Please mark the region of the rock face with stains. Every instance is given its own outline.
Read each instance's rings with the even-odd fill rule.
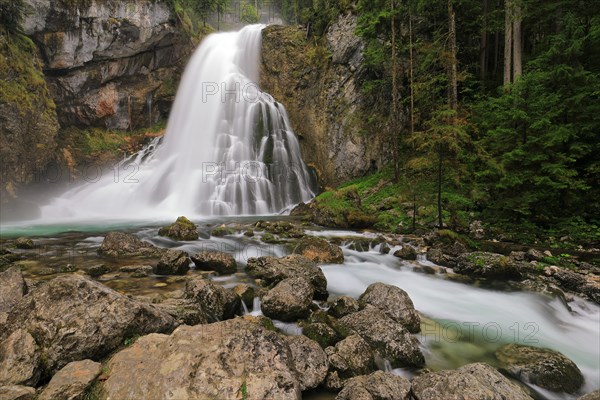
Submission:
[[[32,38],[41,50],[45,63],[44,68],[52,95],[57,105],[58,118],[62,126],[98,126],[113,129],[133,129],[153,124],[167,114],[178,72],[185,61],[192,48],[189,38],[176,27],[175,20],[167,2],[142,0],[127,2],[112,0],[99,0],[68,2],[45,0],[27,0],[32,9],[23,25],[25,33]]]
[[[165,393],[170,393],[173,399],[227,399],[244,398],[248,400],[277,399],[301,399],[301,391],[291,352],[283,337],[254,323],[238,319],[207,325],[183,326],[174,331],[172,335],[152,334],[141,338],[130,347],[117,353],[108,363],[109,377],[102,385],[103,399],[155,399],[164,398]]]

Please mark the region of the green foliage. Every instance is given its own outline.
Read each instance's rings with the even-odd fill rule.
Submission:
[[[260,18],[258,12],[258,11],[255,7],[255,6],[249,3],[244,3],[241,7],[241,21],[246,23],[253,24],[259,22]]]
[[[0,29],[3,27],[9,32],[15,33],[21,31],[21,24],[30,9],[24,0],[0,0]]]

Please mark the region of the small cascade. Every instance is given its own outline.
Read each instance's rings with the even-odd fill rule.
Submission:
[[[292,129],[284,106],[258,87],[262,25],[252,25],[235,32],[213,34],[204,39],[190,61],[182,78],[170,116],[164,140],[145,149],[138,156],[119,167],[128,169],[128,173],[115,179],[111,170],[95,182],[89,182],[67,192],[42,209],[42,219],[49,220],[112,218],[110,219],[169,219],[181,215],[196,217],[220,215],[262,215],[282,213],[298,203],[309,201],[316,193],[316,180],[302,159],[298,140]],[[146,99],[149,116],[151,120],[153,96],[149,94]]]

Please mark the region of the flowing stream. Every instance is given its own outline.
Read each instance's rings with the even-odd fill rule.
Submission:
[[[48,221],[111,219],[141,219],[171,218],[182,214],[189,217],[219,215],[258,215],[277,214],[299,203],[310,200],[315,194],[316,181],[302,159],[298,141],[291,127],[284,107],[269,95],[261,91],[258,85],[259,75],[262,25],[250,25],[237,32],[213,34],[204,39],[187,66],[174,103],[164,139],[158,139],[140,153],[124,161],[112,170],[102,171],[101,177],[69,191],[42,208],[41,220]]]

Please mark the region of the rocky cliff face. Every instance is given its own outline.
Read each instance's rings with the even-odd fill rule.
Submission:
[[[304,159],[317,169],[322,183],[326,185],[336,185],[353,178],[364,175],[382,166],[387,157],[383,133],[369,131],[368,118],[374,111],[361,94],[361,81],[364,44],[355,34],[357,19],[352,13],[341,16],[329,29],[325,38],[325,45],[316,45],[306,39],[306,32],[298,27],[268,26],[263,33],[263,56],[261,82],[263,89],[271,94],[287,108],[293,128],[300,138]]]
[[[146,0],[123,1],[109,0],[28,0],[33,10],[24,23],[24,31],[36,42],[42,53],[44,61],[44,70],[52,96],[56,103],[60,126],[98,126],[113,129],[133,129],[151,125],[167,114],[177,83],[177,77],[192,48],[191,42],[188,36],[176,28],[174,18],[166,2]]]

